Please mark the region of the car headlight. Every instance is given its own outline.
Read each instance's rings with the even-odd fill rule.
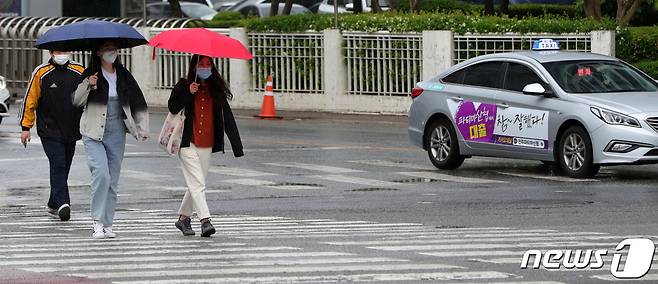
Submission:
[[[608,124],[615,125],[620,125],[641,128],[641,126],[638,120],[632,117],[616,112],[596,107],[591,107],[590,109],[593,114]]]
[[[0,89],[5,89],[6,87],[6,81],[4,77],[2,76],[0,76]]]

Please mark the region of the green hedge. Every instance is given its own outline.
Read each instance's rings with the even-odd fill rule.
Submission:
[[[649,60],[658,60],[658,27],[631,27],[620,31],[617,35],[616,48],[616,56],[625,61],[632,63]]]
[[[223,11],[216,14],[211,21],[195,22],[188,24],[188,27],[197,27],[216,28],[220,28],[241,27],[245,25],[245,17],[241,13],[234,11]]]
[[[655,79],[658,80],[658,60],[656,61],[644,61],[633,64],[635,67],[643,71],[650,76]]]
[[[543,16],[562,16],[571,18],[580,17],[582,13],[577,9],[576,5],[542,4],[537,4],[530,3],[526,4],[510,4],[508,14],[510,18],[540,17]],[[424,0],[419,3],[418,7],[420,11],[431,12],[442,12],[446,13],[453,12],[461,12],[465,14],[483,14],[484,6],[480,4],[473,4],[457,0]],[[396,10],[404,12],[410,12],[409,0],[395,0],[390,3]],[[495,6],[499,10],[500,6]]]
[[[514,4],[509,6],[509,17],[518,18],[532,17],[551,16],[562,16],[566,17],[571,18],[581,17],[581,12],[577,9],[575,5],[566,5],[544,4]]]
[[[457,34],[472,33],[563,33],[586,32],[594,30],[608,30],[615,29],[616,25],[613,21],[607,20],[600,22],[584,19],[572,20],[565,17],[552,17],[538,18],[514,19],[498,17],[491,17],[458,13],[449,14],[435,13],[425,13],[417,14],[389,12],[378,14],[340,14],[339,19],[339,29],[343,30],[373,32],[378,31],[405,32],[420,32],[424,30],[451,30]],[[260,19],[246,19],[246,28],[251,31],[294,32],[312,30],[319,31],[329,28],[333,28],[333,15],[328,15],[301,14],[301,15],[269,17]]]

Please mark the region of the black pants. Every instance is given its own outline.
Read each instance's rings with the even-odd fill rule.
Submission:
[[[57,209],[64,204],[70,204],[70,200],[68,184],[68,178],[75,150],[75,142],[65,143],[43,138],[42,137],[41,142],[49,161],[50,171],[50,186],[51,188],[48,206],[53,209]]]

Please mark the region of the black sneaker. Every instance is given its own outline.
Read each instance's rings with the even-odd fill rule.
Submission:
[[[179,220],[175,222],[175,226],[183,233],[183,235],[187,236],[191,235],[195,235],[195,233],[192,228],[191,225],[191,221],[189,217],[182,220],[179,219]]]
[[[201,234],[202,237],[209,237],[214,234],[215,234],[216,231],[212,224],[208,221],[206,222],[202,223],[201,228],[202,233]]]
[[[70,220],[70,206],[67,204],[65,204],[61,206],[60,207],[57,211],[57,215],[58,215],[61,221],[66,221]]]

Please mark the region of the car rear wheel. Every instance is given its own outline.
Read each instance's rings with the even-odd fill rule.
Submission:
[[[558,158],[560,166],[564,173],[569,176],[575,178],[585,178],[592,177],[596,175],[600,167],[593,164],[593,153],[591,141],[586,130],[579,126],[571,126],[562,135],[560,140]]]
[[[461,166],[465,158],[465,157],[459,154],[459,147],[456,134],[450,121],[444,118],[440,118],[431,124],[427,134],[425,136],[428,155],[430,160],[434,166],[440,169],[455,169]]]

